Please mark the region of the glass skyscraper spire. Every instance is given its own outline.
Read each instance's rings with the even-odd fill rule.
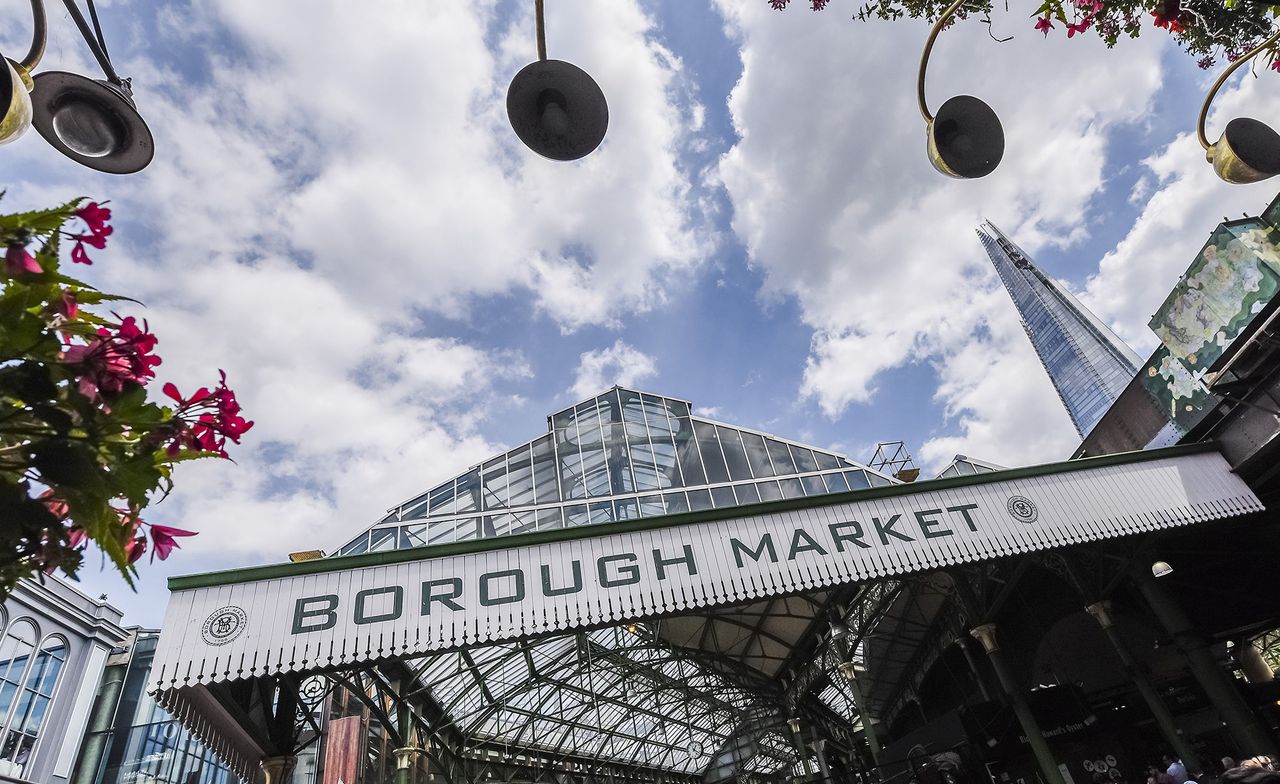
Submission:
[[[1020,315],[1025,330],[1081,437],[1086,436],[1134,377],[1143,363],[1141,358],[1058,282],[1044,274],[1023,251],[987,220],[976,231]]]

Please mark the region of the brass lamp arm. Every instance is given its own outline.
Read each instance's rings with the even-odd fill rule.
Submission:
[[[934,117],[927,107],[925,95],[925,81],[927,65],[931,50],[938,35],[945,24],[963,4],[966,0],[955,0],[944,11],[933,26],[922,53],[918,71],[917,88],[917,95],[919,110],[927,123],[931,123]]]
[[[1226,69],[1216,81],[1207,95],[1203,103],[1199,114],[1197,126],[1197,137],[1200,144],[1207,152],[1211,147],[1205,132],[1207,115],[1211,103],[1217,92],[1229,77],[1241,66],[1255,57],[1265,49],[1280,41],[1280,28],[1252,50],[1239,58]]]
[[[33,20],[33,33],[31,46],[27,54],[17,65],[29,72],[39,64],[45,52],[47,36],[47,26],[46,15],[43,0],[31,0]]]

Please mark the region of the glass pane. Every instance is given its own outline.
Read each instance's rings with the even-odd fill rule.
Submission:
[[[479,528],[480,518],[476,517],[471,517],[458,520],[455,525],[455,541],[463,541],[476,539],[480,537]]]
[[[720,448],[715,426],[701,421],[694,421],[693,423],[708,483],[717,483],[729,481],[729,476],[726,464]]]
[[[845,471],[843,475],[847,481],[850,490],[855,490],[864,489],[870,486],[866,473],[862,471]]]
[[[587,507],[583,504],[575,504],[563,508],[567,526],[572,527],[587,525],[589,521],[587,513]]]
[[[368,534],[366,533],[341,548],[339,552],[340,555],[346,555],[363,553],[368,550]]]
[[[809,496],[821,495],[826,494],[827,491],[824,485],[822,477],[817,475],[801,477],[801,481],[804,487],[805,494]]]
[[[782,495],[778,485],[777,481],[756,482],[756,487],[758,490],[762,501],[768,501],[781,499]]]
[[[508,488],[505,458],[499,457],[486,462],[482,467],[483,487],[481,495],[484,509],[502,509],[507,507],[508,499]]]
[[[589,503],[589,519],[591,524],[602,523],[613,521],[613,503],[608,501]]]
[[[663,496],[666,503],[667,513],[672,514],[688,511],[689,507],[688,501],[684,493],[668,493]]]
[[[561,501],[555,466],[555,455],[552,437],[548,435],[540,438],[532,443],[532,454],[534,478],[536,487],[536,502],[540,504]]]
[[[730,475],[734,481],[753,479],[748,463],[739,431],[731,428],[716,426],[716,430],[727,462]]]
[[[672,441],[665,440],[655,440],[651,445],[654,454],[655,466],[658,475],[659,489],[664,489],[672,487],[683,487],[683,481],[676,456],[676,450]]]
[[[777,441],[773,439],[766,439],[767,449],[773,464],[776,475],[796,474],[796,468],[786,444]]]
[[[795,478],[785,478],[779,480],[784,498],[797,498],[803,496],[803,488],[799,479]]]
[[[398,528],[393,527],[374,529],[371,533],[369,552],[374,552],[391,550],[395,549],[398,542]]]
[[[818,470],[816,460],[814,459],[812,451],[807,448],[791,445],[790,448],[797,470],[802,473],[812,472]]]
[[[422,546],[427,544],[427,525],[407,525],[400,528],[400,542],[399,546],[401,549]]]
[[[866,476],[872,487],[879,487],[888,486],[893,483],[886,478],[872,472],[866,472]]]
[[[640,517],[639,507],[637,501],[633,499],[622,499],[614,502],[615,506],[614,515],[617,520],[635,519]]]
[[[755,477],[768,477],[774,475],[774,471],[769,459],[764,438],[757,434],[742,432],[741,436],[748,459],[749,465]]]
[[[429,544],[440,544],[455,541],[459,522],[455,520],[448,520],[446,521],[432,522],[428,524],[429,538]]]
[[[841,468],[841,462],[837,456],[817,450],[812,450],[820,470],[829,470]]]
[[[480,470],[476,468],[469,471],[458,478],[455,506],[456,513],[462,513],[480,510]]]
[[[706,484],[706,477],[699,454],[697,445],[693,437],[693,428],[690,420],[687,418],[678,420],[678,429],[674,437],[680,467],[686,487]]]
[[[720,508],[736,506],[737,502],[732,488],[727,486],[722,487],[716,487],[711,490],[712,500],[716,508]]]
[[[560,508],[552,508],[550,509],[542,509],[537,511],[537,524],[538,530],[546,530],[555,529],[563,527],[563,520]]]
[[[688,491],[690,509],[694,511],[703,510],[712,508],[711,496],[708,490],[704,489],[697,489]]]
[[[639,498],[639,505],[641,516],[648,517],[665,515],[665,506],[661,496],[657,495],[646,495]]]
[[[834,493],[837,492],[847,491],[849,487],[844,475],[840,473],[833,473],[824,475],[829,491]]]
[[[511,531],[512,535],[531,532],[536,529],[537,513],[533,510],[512,514],[513,520]]]
[[[532,463],[529,447],[526,446],[508,453],[507,460],[508,503],[511,508],[532,505],[535,500]]]
[[[733,487],[737,496],[738,504],[745,504],[756,503],[761,500],[759,492],[754,484],[744,484]]]
[[[450,514],[456,511],[455,496],[455,484],[451,480],[449,483],[431,491],[429,499],[429,514],[436,515]]]

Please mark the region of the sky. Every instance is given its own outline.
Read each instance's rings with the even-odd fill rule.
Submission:
[[[1156,27],[1110,51],[1095,37],[1035,33],[1028,5],[957,25],[939,37],[927,86],[932,106],[960,92],[983,97],[1003,119],[1007,147],[1001,167],[983,180],[949,180],[930,168],[913,87],[926,21],[857,22],[847,0],[814,13],[801,1],[778,13],[763,0],[546,0],[547,51],[590,72],[609,100],[610,128],[600,149],[573,164],[544,160],[521,145],[505,120],[505,92],[513,74],[536,57],[531,3],[497,0],[368,3],[105,0],[98,6],[116,70],[133,79],[136,102],[156,138],[156,160],[142,173],[125,177],[93,173],[57,155],[34,131],[0,150],[1,210],[38,209],[81,195],[111,202],[116,233],[81,276],[106,290],[140,299],[164,360],[154,386],[171,380],[185,391],[214,382],[222,368],[255,426],[228,460],[179,466],[174,494],[149,509],[148,520],[199,531],[165,562],[142,562],[136,592],[89,556],[80,588],[125,610],[126,624],[160,625],[168,576],[282,561],[289,551],[337,547],[399,502],[545,430],[546,415],[617,383],[689,400],[700,414],[869,459],[877,441],[903,439],[927,475],[959,452],[1009,467],[1065,459],[1079,441],[973,231],[989,218],[1145,356],[1157,343],[1145,324],[1221,218],[1258,213],[1275,195],[1275,182],[1236,187],[1217,181],[1194,137],[1195,114],[1216,72],[1202,71]],[[1234,116],[1280,119],[1280,74],[1242,69],[1221,92],[1208,118],[1211,138]],[[47,69],[98,73],[64,9],[51,7]],[[30,22],[25,2],[0,6],[0,54],[25,52]]]

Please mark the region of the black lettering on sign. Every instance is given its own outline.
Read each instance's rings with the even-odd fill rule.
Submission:
[[[953,531],[942,526],[944,522],[938,518],[942,513],[942,509],[917,510],[914,514],[921,531],[926,538],[936,538],[954,535]]]
[[[399,586],[390,586],[379,588],[362,590],[357,593],[355,599],[354,620],[356,624],[364,624],[395,620],[401,616],[403,607],[403,589]],[[370,614],[367,610],[367,603],[370,597],[388,594],[392,594],[392,607],[379,614]]]
[[[738,568],[744,568],[743,554],[749,555],[755,562],[759,561],[767,548],[770,562],[776,563],[778,559],[770,533],[764,533],[757,547],[753,550],[736,538],[730,540],[734,558]]]
[[[543,595],[550,597],[580,592],[583,586],[581,564],[579,560],[572,560],[571,567],[573,582],[571,586],[563,588],[552,588],[551,583],[551,575],[549,566],[545,564],[541,565],[542,585]]]
[[[830,532],[838,552],[844,553],[845,549],[844,542],[851,542],[861,548],[868,549],[872,546],[863,541],[863,529],[861,523],[857,521],[846,521],[848,522],[834,523],[829,525]],[[843,531],[847,528],[852,529],[848,534]]]
[[[444,578],[423,582],[421,590],[421,615],[430,615],[432,603],[440,603],[450,610],[460,611],[464,608],[454,600],[462,596],[463,588],[461,578],[454,577],[452,578]],[[448,586],[451,590],[438,594],[434,591],[437,586]]]
[[[827,551],[820,546],[804,529],[794,529],[788,560],[794,560],[798,553],[810,551],[815,551],[823,555],[827,555]]]
[[[666,580],[666,567],[676,564],[682,563],[686,564],[689,575],[695,575],[698,573],[692,549],[690,545],[686,544],[683,547],[684,556],[671,559],[664,559],[660,550],[656,549],[652,550],[658,580]]]
[[[872,517],[872,523],[883,545],[888,545],[890,536],[894,537],[903,541],[915,541],[913,538],[895,530],[893,527],[900,518],[901,514],[893,514],[886,522],[882,522],[879,517]]]
[[[301,598],[296,600],[292,626],[292,634],[296,634],[327,630],[333,628],[337,622],[337,615],[336,610],[339,603],[339,596],[332,594]],[[309,623],[307,619],[318,618],[324,619],[316,623]],[[323,607],[309,607],[315,603],[325,603]]]
[[[523,571],[518,569],[511,569],[483,574],[479,579],[479,601],[481,606],[489,606],[522,601],[525,596],[525,583]],[[506,579],[512,578],[514,582],[513,588],[507,596],[493,596],[491,590],[492,581]]]
[[[630,553],[616,555],[604,556],[598,559],[597,568],[600,585],[607,588],[616,587],[634,584],[640,582],[640,569],[633,564],[638,560],[637,555]],[[629,565],[620,565],[611,572],[616,576],[611,577],[609,567],[613,564],[626,561]]]
[[[947,512],[959,512],[963,518],[968,527],[971,532],[978,531],[976,523],[969,514],[969,510],[978,508],[978,504],[970,504],[948,507]]]

